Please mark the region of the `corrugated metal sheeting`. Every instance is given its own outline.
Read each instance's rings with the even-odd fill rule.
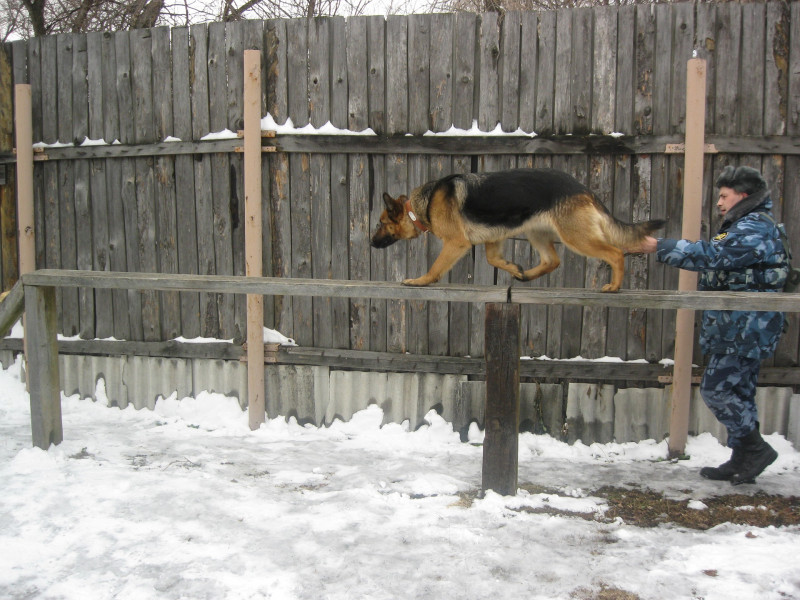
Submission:
[[[327,367],[268,365],[265,369],[267,415],[294,417],[301,423],[328,425],[336,419],[349,420],[355,412],[375,403],[384,410],[384,422],[408,423],[413,430],[423,424],[425,414],[436,409],[464,438],[472,421],[483,427],[485,382],[468,380],[466,376],[425,373],[388,373],[334,370]],[[524,430],[549,433],[573,443],[580,439],[584,444],[662,439],[668,435],[671,408],[671,387],[617,389],[611,384],[568,383],[564,395],[564,386],[555,384],[522,383],[520,391],[520,421]],[[245,364],[237,361],[140,357],[102,357],[62,355],[60,359],[61,386],[66,395],[77,394],[95,399],[104,392],[110,406],[153,408],[158,398],[176,394],[179,399],[203,391],[213,391],[238,398],[243,411],[247,404]],[[800,394],[793,394],[791,388],[759,387],[757,397],[762,433],[782,433],[796,446],[800,446]],[[690,411],[690,434],[710,432],[724,443],[725,431],[705,406],[695,386]],[[13,360],[11,352],[0,355],[6,368]],[[98,381],[102,379],[105,387],[98,390]]]

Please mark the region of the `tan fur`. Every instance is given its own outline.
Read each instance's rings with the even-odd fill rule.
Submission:
[[[618,291],[624,278],[624,254],[626,250],[637,248],[644,236],[652,232],[656,222],[632,225],[616,221],[598,203],[590,192],[573,195],[560,200],[550,209],[535,214],[518,226],[488,225],[465,217],[463,212],[466,190],[458,188],[454,198],[439,188],[428,197],[424,185],[411,192],[411,208],[417,217],[443,244],[441,252],[427,273],[420,277],[403,281],[405,285],[424,286],[436,282],[446,273],[476,244],[484,244],[488,263],[511,274],[516,280],[529,281],[550,273],[561,264],[554,246],[554,242],[561,241],[573,252],[605,261],[612,269],[612,281],[601,288],[605,292]],[[374,247],[384,247],[398,240],[415,238],[422,233],[411,220],[405,207],[406,197],[392,198],[387,194],[383,194],[387,208],[382,213],[379,227],[373,237]],[[507,238],[525,236],[541,258],[539,264],[527,270],[505,259],[502,254],[502,244]]]

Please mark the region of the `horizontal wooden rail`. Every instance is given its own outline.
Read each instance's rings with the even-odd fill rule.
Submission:
[[[373,351],[292,346],[280,346],[275,349],[267,348],[266,362],[279,365],[299,365],[328,367],[334,369],[353,369],[366,371],[428,373],[480,376],[485,375],[485,360],[481,358],[380,352]],[[58,354],[63,355],[118,357],[129,356],[187,359],[246,360],[242,346],[228,341],[195,343],[172,340],[153,342],[118,340],[70,340],[58,340]],[[522,378],[580,381],[629,381],[661,383],[662,378],[672,376],[672,366],[645,362],[611,362],[587,360],[556,360],[522,359],[520,365],[520,374]],[[759,385],[800,386],[800,367],[768,367],[760,368]],[[18,338],[0,339],[0,349],[20,353],[23,349],[23,340]],[[697,377],[703,372],[698,368],[692,372]]]
[[[736,292],[712,292],[656,290],[622,290],[616,293],[607,293],[579,288],[533,288],[514,285],[510,287],[445,284],[422,287],[412,287],[393,282],[388,282],[203,275],[57,270],[43,269],[23,275],[23,283],[30,286],[203,292],[320,297],[359,298],[480,303],[491,302],[510,302],[524,304],[578,305],[631,308],[676,309],[774,310],[788,312],[800,312],[800,294]]]
[[[578,154],[607,155],[666,154],[680,153],[684,137],[675,135],[652,136],[608,135],[545,135],[539,136],[513,135],[433,135],[421,136],[399,135],[395,136],[379,135],[280,134],[266,140],[263,147],[265,152],[340,154],[493,155],[518,154],[541,154],[564,155]],[[241,139],[234,137],[214,140],[161,142],[149,144],[123,144],[60,146],[44,147],[37,151],[34,160],[69,160],[230,153],[241,151],[243,144]],[[708,135],[706,139],[708,152],[731,154],[759,154],[800,155],[800,136],[742,136]],[[14,164],[17,158],[13,153],[0,154],[0,164]]]

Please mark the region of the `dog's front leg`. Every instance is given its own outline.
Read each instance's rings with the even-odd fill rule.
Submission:
[[[402,282],[404,285],[415,286],[425,286],[436,282],[455,265],[456,262],[468,252],[472,245],[465,240],[463,241],[445,241],[439,255],[430,269],[427,274],[415,279],[407,279]]]

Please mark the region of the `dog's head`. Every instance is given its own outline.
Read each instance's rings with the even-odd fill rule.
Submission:
[[[407,196],[401,196],[395,199],[385,192],[383,198],[385,208],[380,217],[380,222],[371,240],[371,245],[376,248],[385,248],[402,239],[411,239],[419,236],[419,231],[408,216],[405,206]]]

